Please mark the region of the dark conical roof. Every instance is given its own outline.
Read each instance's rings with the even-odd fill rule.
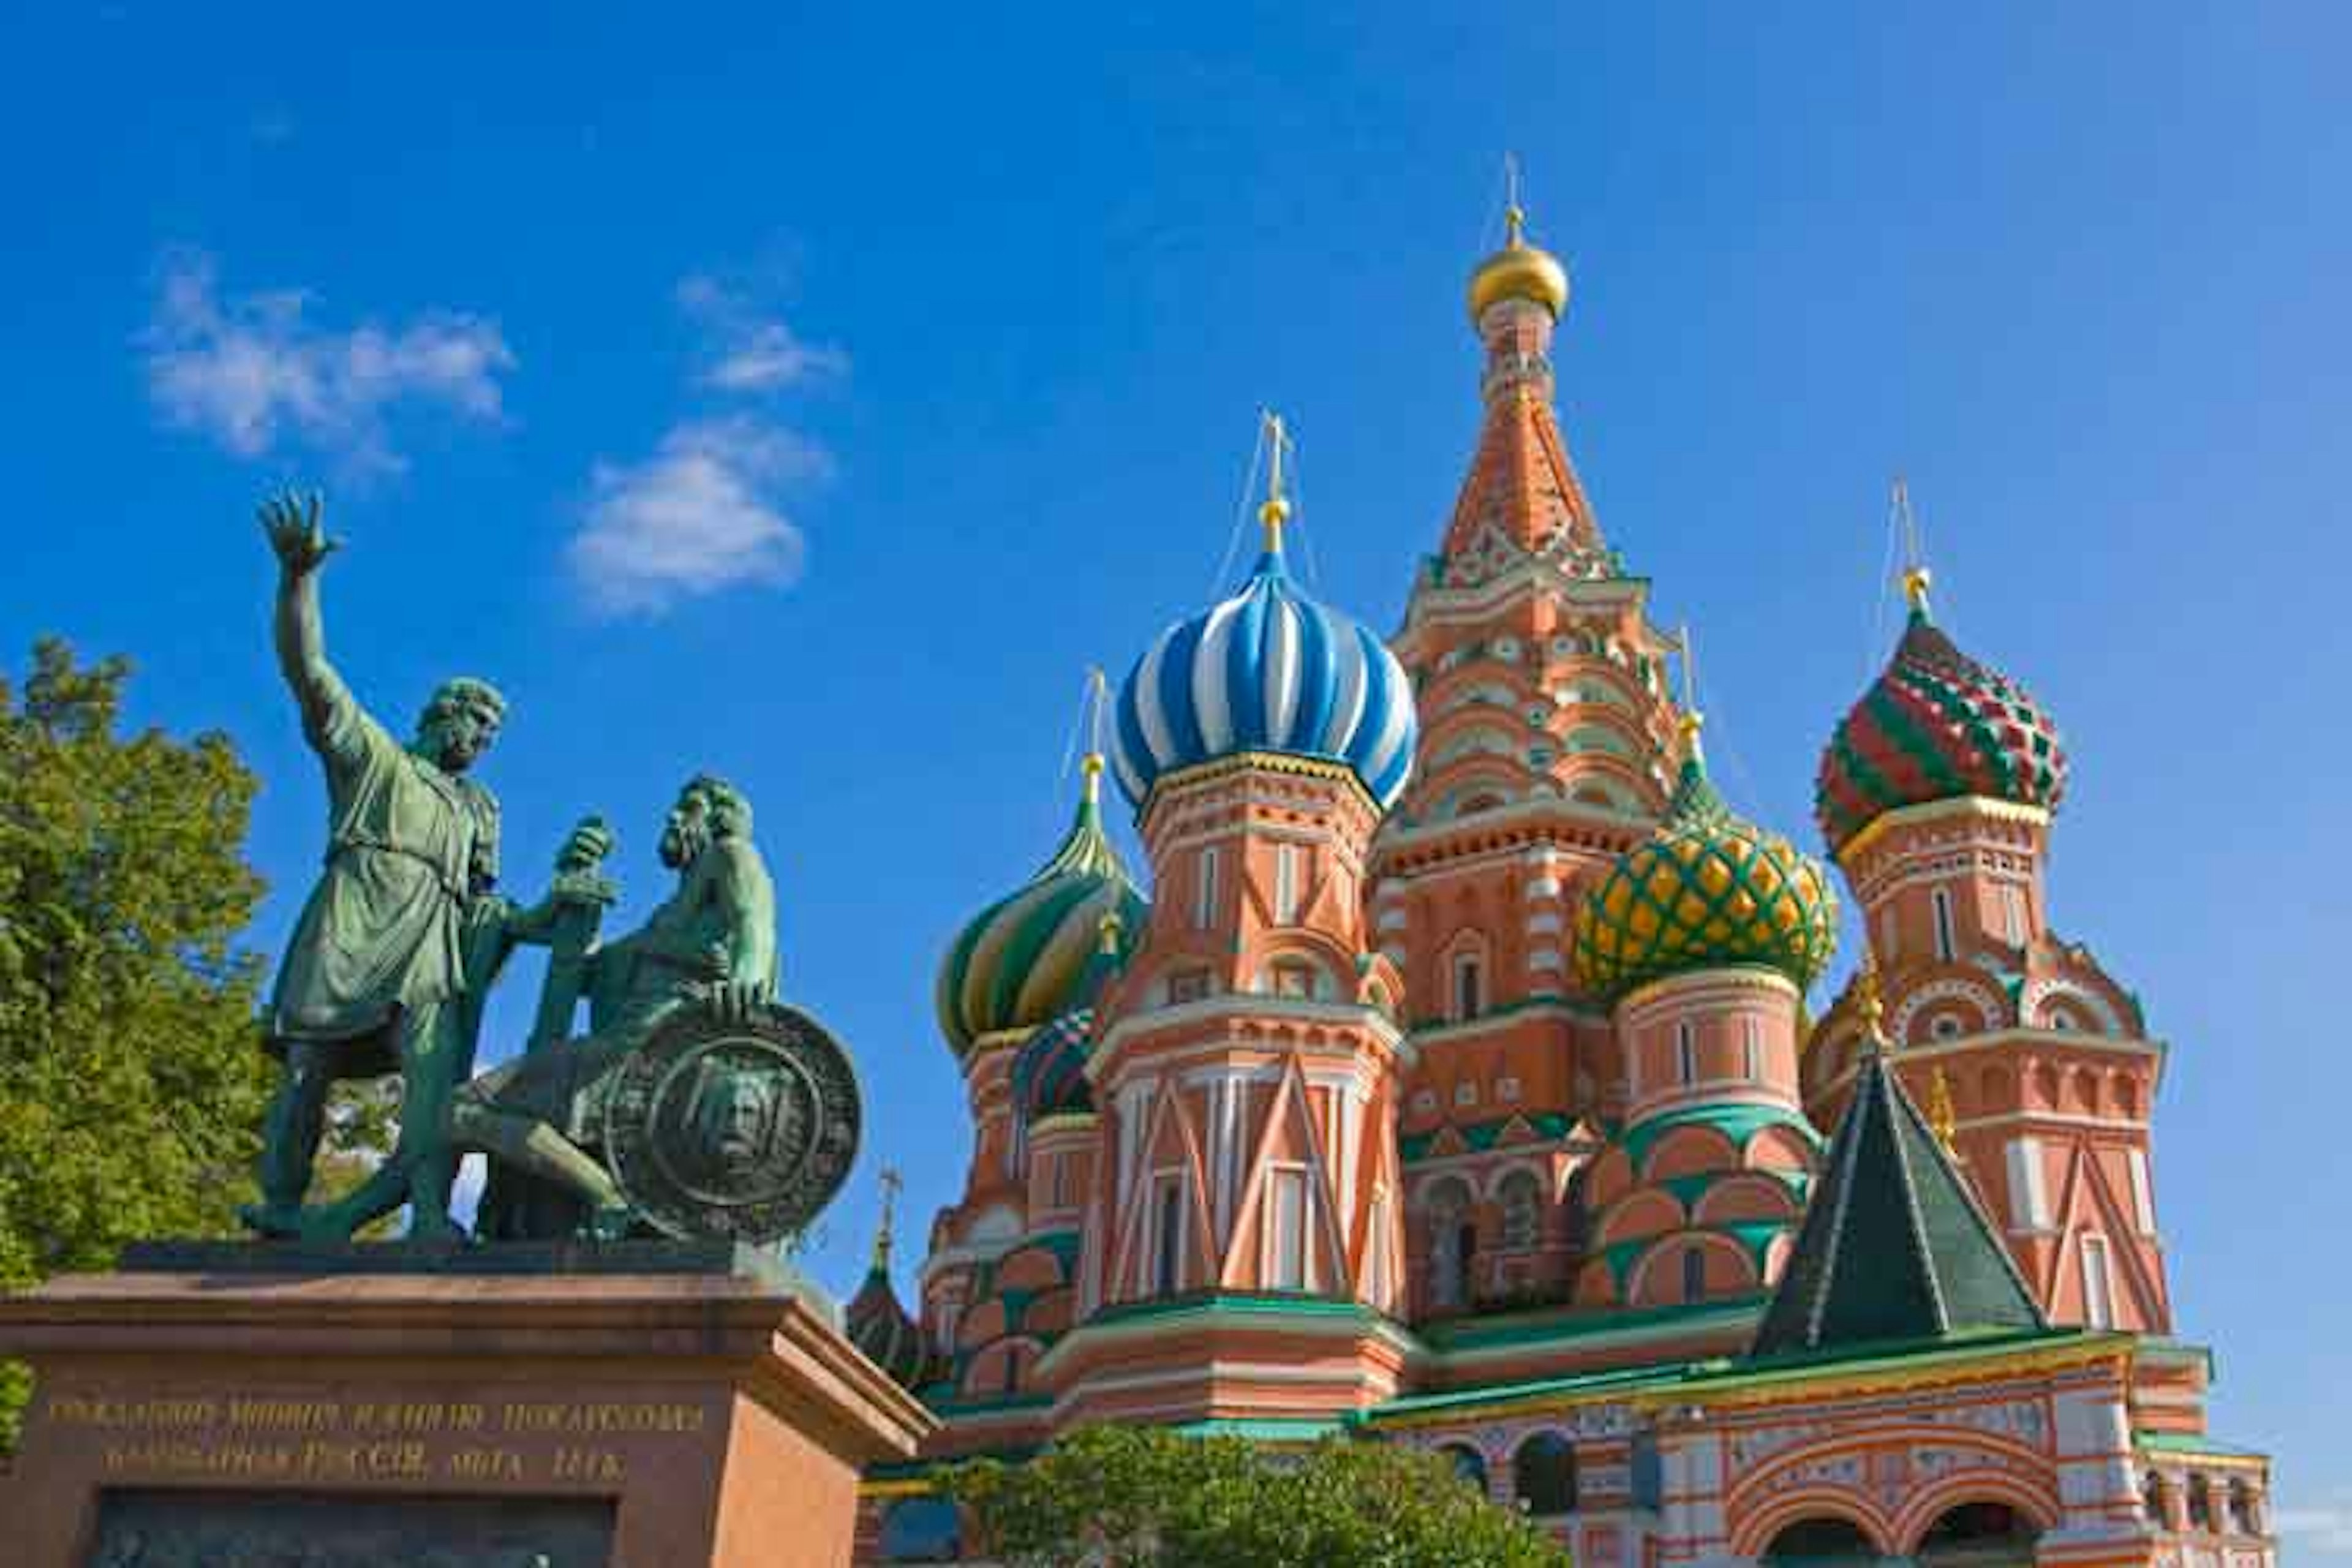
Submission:
[[[1864,1052],[1852,1101],[1836,1131],[1790,1261],[1750,1352],[1760,1356],[1883,1342],[1934,1339],[1974,1330],[2039,1330],[2047,1321],[1974,1194],[1878,1047]]]

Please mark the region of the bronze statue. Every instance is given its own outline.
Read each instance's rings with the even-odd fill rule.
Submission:
[[[751,837],[751,807],[740,792],[725,781],[706,775],[689,781],[667,816],[659,847],[661,861],[677,873],[677,887],[638,931],[583,955],[580,981],[589,1002],[590,1033],[583,1038],[530,1051],[466,1084],[455,1096],[450,1131],[456,1148],[489,1152],[494,1161],[553,1184],[590,1206],[585,1231],[606,1237],[625,1235],[638,1217],[604,1163],[583,1147],[601,1143],[605,1093],[612,1074],[681,1009],[701,1005],[721,1022],[740,1024],[769,1005],[776,980],[775,905],[772,879]],[[717,1117],[712,1147],[717,1158],[755,1161],[768,1151],[776,1100],[749,1079],[721,1091],[742,1103],[705,1105],[704,1115]]]
[[[268,1113],[259,1173],[264,1201],[243,1211],[248,1226],[266,1235],[350,1233],[405,1199],[412,1204],[411,1236],[430,1238],[459,1234],[447,1211],[456,1163],[446,1135],[448,1098],[468,1070],[481,994],[512,935],[514,910],[492,893],[498,872],[499,806],[493,795],[465,775],[495,742],[504,717],[504,700],[485,681],[462,678],[446,682],[427,703],[412,741],[402,745],[356,700],[326,657],[317,579],[340,542],[324,533],[319,497],[284,496],[262,506],[259,520],[280,564],[275,637],[281,668],[299,708],[304,733],[325,770],[331,836],[323,869],[290,938],[267,1016],[266,1041],[283,1064],[283,1080]],[[302,1214],[331,1084],[338,1079],[379,1076],[396,1068],[404,1082],[399,1145],[362,1202]]]
[[[678,883],[637,931],[598,947],[596,928],[615,893],[601,869],[613,840],[599,818],[585,818],[566,840],[548,897],[528,910],[498,895],[498,802],[465,773],[496,739],[505,704],[482,680],[452,679],[436,692],[410,743],[399,744],[361,707],[326,659],[317,577],[333,550],[317,497],[266,503],[260,521],[281,566],[276,614],[278,658],[327,779],[330,834],[325,867],[290,939],[268,1015],[266,1041],[285,1066],[260,1160],[263,1202],[242,1212],[260,1234],[337,1242],[407,1201],[412,1239],[461,1239],[448,1208],[457,1160],[471,1151],[492,1161],[481,1229],[490,1238],[617,1237],[638,1232],[768,1243],[798,1232],[845,1179],[860,1135],[860,1096],[846,1053],[813,1018],[776,1001],[775,893],[740,790],[709,774],[689,780],[667,816],[659,848]],[[327,1205],[303,1207],[332,1082],[396,1069],[404,1085],[399,1136],[392,1155],[352,1194]],[[550,968],[530,1038],[517,1058],[469,1082],[484,999],[518,942],[549,946]],[[580,1000],[588,1002],[588,1034],[569,1037]]]

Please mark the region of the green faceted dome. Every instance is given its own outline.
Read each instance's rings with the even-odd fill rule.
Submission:
[[[1121,960],[1139,937],[1149,909],[1104,832],[1097,797],[1098,759],[1088,758],[1086,793],[1069,831],[1053,856],[1021,889],[986,909],[968,924],[949,950],[940,973],[936,996],[940,1028],[960,1058],[986,1035],[1034,1029],[1066,1012],[1097,948],[1105,919],[1115,916]]]
[[[1819,975],[1834,951],[1836,899],[1821,867],[1781,838],[1734,815],[1708,780],[1694,738],[1665,818],[1651,838],[1622,856],[1583,900],[1575,920],[1574,961],[1583,989],[1611,1002],[1653,979],[1704,969],[1746,964],[1773,968],[1803,990]]]

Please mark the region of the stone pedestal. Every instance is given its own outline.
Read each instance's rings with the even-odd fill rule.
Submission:
[[[725,1564],[835,1568],[849,1562],[859,1473],[872,1461],[908,1458],[934,1423],[920,1405],[845,1342],[824,1312],[767,1262],[719,1247],[435,1248],[394,1245],[334,1248],[176,1245],[137,1249],[117,1274],[65,1278],[0,1304],[0,1353],[30,1361],[37,1379],[14,1475],[0,1484],[5,1561],[27,1568],[146,1568],[192,1563],[351,1568],[396,1562],[452,1568],[691,1568]]]

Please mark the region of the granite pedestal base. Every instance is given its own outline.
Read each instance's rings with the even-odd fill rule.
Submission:
[[[921,1406],[863,1357],[772,1266],[723,1249],[640,1246],[530,1258],[512,1248],[446,1249],[394,1245],[322,1249],[180,1245],[136,1249],[120,1273],[64,1278],[0,1303],[0,1353],[31,1362],[37,1381],[14,1474],[0,1484],[0,1559],[28,1568],[426,1564],[434,1568],[835,1568],[849,1562],[859,1474],[870,1462],[910,1457],[933,1423]]]

